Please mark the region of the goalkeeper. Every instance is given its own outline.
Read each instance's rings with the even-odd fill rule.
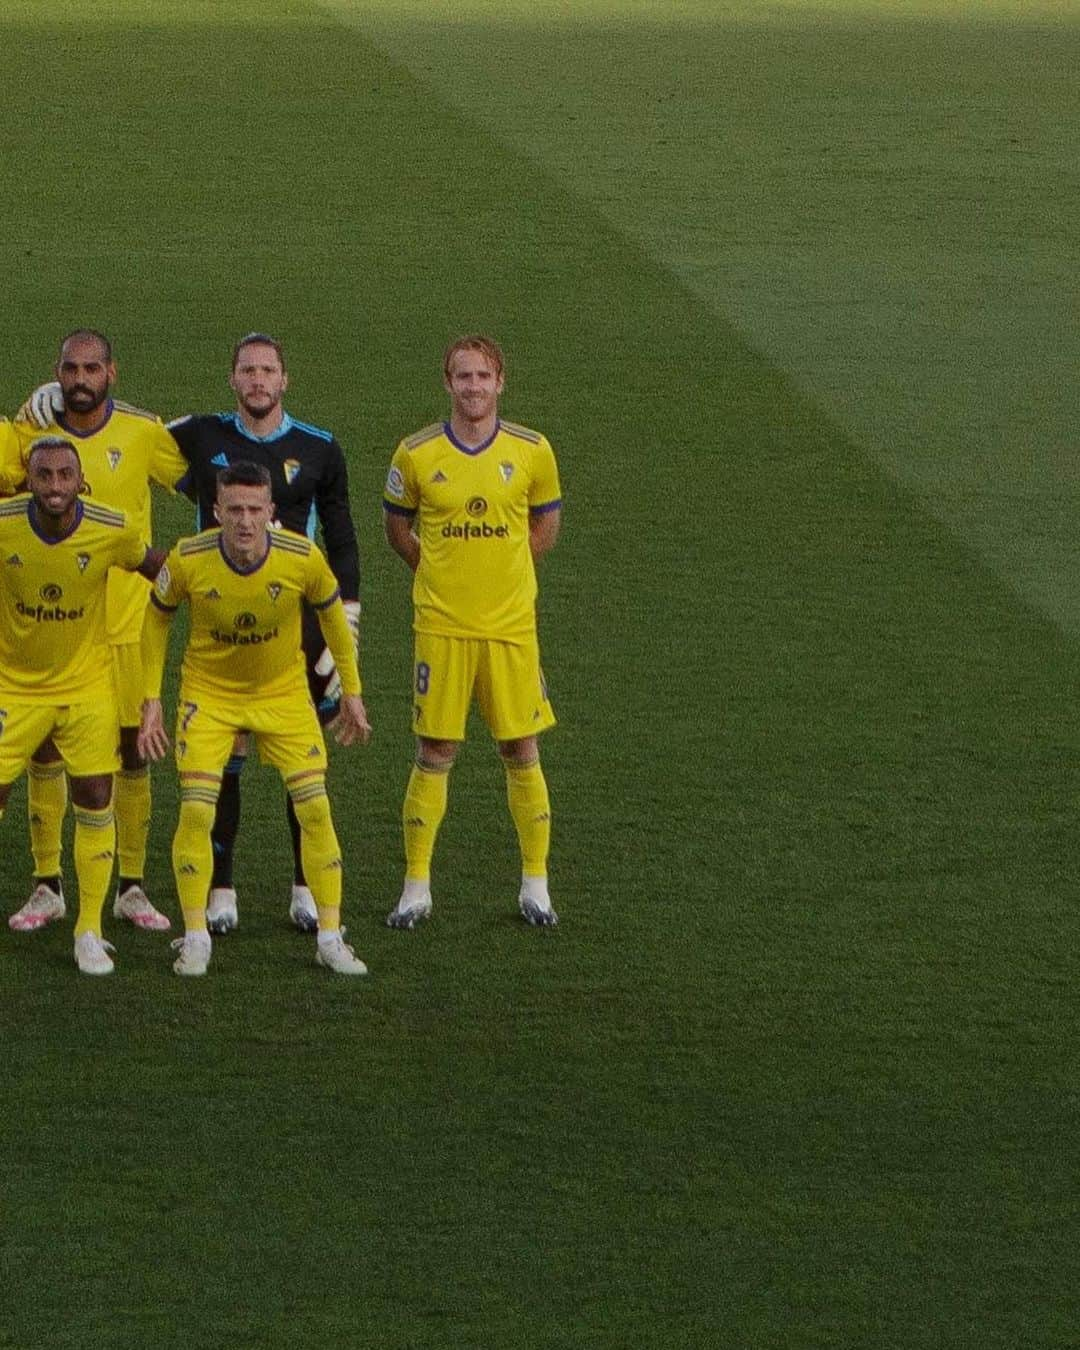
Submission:
[[[282,405],[289,380],[281,343],[265,333],[249,333],[233,349],[230,384],[237,400],[234,411],[182,417],[166,424],[190,467],[188,476],[177,486],[196,502],[197,529],[213,528],[218,471],[240,460],[263,465],[269,472],[278,525],[313,539],[317,525],[322,529],[323,552],[337,581],[355,641],[358,637],[360,607],[358,545],[350,512],[347,470],[343,450],[330,432],[291,418]],[[240,738],[225,771],[213,827],[213,873],[207,905],[207,926],[212,933],[225,934],[238,926],[238,906],[233,874],[233,856],[240,823],[240,775],[246,754],[246,738]],[[312,609],[304,608],[302,638],[311,698],[322,724],[332,721],[340,708],[341,682]],[[300,849],[301,831],[291,799],[285,798],[294,856],[294,875],[289,908],[290,921],[303,932],[316,932],[318,921],[315,901],[304,874]],[[44,385],[34,393],[28,406],[32,418],[44,427],[61,407],[59,385]]]

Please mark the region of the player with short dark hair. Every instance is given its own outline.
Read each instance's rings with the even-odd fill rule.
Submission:
[[[475,696],[504,762],[509,806],[519,839],[522,863],[519,908],[527,922],[547,927],[559,922],[548,893],[547,865],[550,837],[550,805],[536,738],[555,721],[540,667],[535,608],[537,589],[534,562],[555,544],[561,516],[561,493],[554,453],[543,435],[499,418],[498,401],[505,383],[503,353],[491,338],[473,334],[451,344],[444,357],[444,383],[451,402],[450,417],[401,441],[393,457],[384,494],[387,541],[413,572],[415,651],[412,723],[418,746],[402,809],[407,870],[401,897],[386,921],[393,928],[411,928],[431,913],[430,867],[436,836],[446,810],[448,775],[465,734],[467,713]]]
[[[346,458],[331,432],[290,417],[282,405],[289,378],[281,343],[265,333],[248,333],[234,348],[230,383],[238,401],[235,411],[182,418],[167,424],[190,465],[189,489],[196,500],[198,525],[203,528],[214,521],[218,470],[242,458],[268,469],[277,522],[286,529],[313,539],[317,524],[322,528],[323,550],[341,589],[346,617],[356,639],[359,627],[359,555],[350,507]],[[222,935],[238,926],[238,905],[233,880],[233,856],[240,818],[240,773],[244,761],[239,749],[226,767],[213,831],[214,869],[208,901],[208,921],[211,931]],[[324,724],[337,714],[341,686],[333,659],[311,607],[304,607],[302,623],[303,647],[307,663],[309,693]],[[303,931],[314,932],[317,926],[316,904],[304,873],[299,822],[291,799],[286,801],[294,855],[294,876],[289,911],[293,924]]]
[[[172,491],[189,467],[158,417],[112,397],[116,376],[112,345],[106,336],[93,328],[78,328],[63,337],[55,369],[57,383],[47,386],[50,416],[67,439],[78,446],[88,492],[100,502],[124,512],[148,545],[151,539],[151,483]],[[115,812],[119,874],[112,914],[146,930],[166,930],[170,920],[153,906],[143,886],[151,806],[151,788],[147,766],[135,747],[142,704],[142,676],[139,658],[141,627],[150,589],[144,579],[118,570],[109,577],[106,605],[107,634],[119,705],[121,766],[115,781]],[[67,782],[60,754],[49,740],[34,753],[28,767],[28,809],[35,878],[30,899],[8,919],[12,929],[30,931],[64,915],[61,857],[62,824],[67,805]],[[28,449],[42,433],[29,415],[19,415],[8,443],[0,477],[11,490],[20,488],[26,477]]]
[[[81,972],[100,976],[113,971],[112,947],[102,939],[101,915],[113,868],[116,834],[113,807],[113,776],[119,765],[120,728],[107,631],[107,595],[113,568],[136,572],[148,581],[156,576],[165,554],[148,548],[141,531],[122,514],[79,494],[85,487],[79,454],[73,442],[57,435],[37,439],[26,451],[28,492],[0,503],[0,815],[14,783],[46,736],[52,740],[70,779],[75,818],[74,857],[80,897],[73,954]]]
[[[341,744],[367,740],[370,735],[353,644],[337,581],[312,541],[271,525],[275,509],[266,467],[241,461],[219,472],[215,512],[219,527],[179,541],[162,567],[145,626],[143,646],[147,677],[140,746],[154,760],[168,750],[160,699],[170,618],[186,599],[192,622],[182,667],[176,731],[176,753],[182,804],[173,846],[174,875],[186,926],[173,969],[180,975],[205,975],[212,951],[206,896],[212,868],[211,830],[216,799],[236,734],[252,733],[263,758],[280,770],[299,821],[304,867],[317,906],[317,961],[337,973],[362,976],[367,969],[344,942],[340,922],[342,863],[325,788],[326,750],[320,724],[306,692],[306,673],[300,645],[302,605],[312,608],[341,673],[342,695],[333,727]]]

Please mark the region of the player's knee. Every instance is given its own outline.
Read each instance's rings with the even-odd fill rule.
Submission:
[[[443,772],[452,767],[459,749],[459,741],[437,740],[422,737],[417,742],[416,762],[420,768],[435,772]]]
[[[111,775],[95,775],[83,777],[70,778],[71,799],[74,806],[88,810],[99,811],[104,810],[110,806],[113,793],[113,780]]]
[[[213,823],[215,809],[213,804],[204,800],[183,798],[180,804],[178,823],[178,831],[190,836],[195,835],[209,834]]]
[[[302,831],[310,832],[332,827],[332,821],[329,800],[324,791],[300,801],[292,798],[295,814]]]
[[[507,765],[517,768],[528,768],[539,762],[539,751],[536,737],[532,736],[513,740],[504,741],[499,743],[498,750],[500,757]]]

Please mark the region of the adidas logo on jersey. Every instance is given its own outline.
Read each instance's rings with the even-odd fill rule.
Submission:
[[[430,480],[433,483],[444,483],[449,481],[446,475],[441,470],[437,470]]]
[[[229,468],[229,462],[226,456],[223,452],[220,452],[211,458],[211,464],[217,467]]]
[[[24,564],[18,554],[11,554],[6,560],[6,564],[9,566],[13,566],[20,567]]]

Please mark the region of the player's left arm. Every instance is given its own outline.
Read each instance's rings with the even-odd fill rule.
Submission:
[[[351,514],[346,461],[341,447],[333,438],[329,443],[326,462],[316,493],[315,503],[317,516],[321,527],[326,559],[340,589],[345,618],[350,632],[354,659],[358,656],[361,604],[359,598],[359,554],[356,533]],[[340,664],[336,660],[332,646],[328,642],[315,665],[315,672],[322,677],[329,677],[324,696],[332,702],[340,697],[343,687]]]
[[[556,505],[548,509],[531,510],[529,518],[529,544],[534,562],[553,548],[558,538],[561,522],[561,507]]]
[[[161,693],[171,622],[175,610],[160,607],[156,590],[145,610],[141,642],[141,654],[145,683],[145,695],[137,738],[137,751],[143,759],[154,761],[162,759],[169,750],[169,739],[165,729]]]
[[[147,547],[142,562],[134,570],[149,581],[155,581],[165,562],[167,555],[165,549]]]
[[[159,422],[154,425],[155,433],[149,467],[149,478],[171,493],[182,492],[186,495],[191,473],[191,465],[188,459],[182,452],[177,440],[165,425]]]
[[[5,419],[0,419],[0,495],[8,496],[24,489],[25,481],[25,466],[23,462],[20,441],[12,424]]]
[[[169,740],[164,728],[161,696],[171,623],[184,594],[181,577],[182,567],[177,551],[173,550],[159,566],[150,599],[145,611],[141,639],[141,658],[143,670],[145,696],[137,742],[138,752],[143,758],[154,760],[162,758],[169,748]]]
[[[358,742],[366,744],[371,738],[371,727],[361,696],[361,684],[353,629],[344,605],[336,591],[329,602],[313,602],[329,654],[334,659],[336,675],[340,681],[340,708],[330,727],[338,742],[346,746]]]
[[[534,562],[553,548],[558,537],[561,523],[561,488],[554,453],[547,439],[542,436],[535,450],[531,468],[529,492],[529,543]]]
[[[345,603],[358,603],[360,568],[357,538],[350,507],[347,467],[343,451],[335,440],[330,440],[326,460],[315,498],[316,512],[322,532],[323,550],[330,568],[337,580]]]

